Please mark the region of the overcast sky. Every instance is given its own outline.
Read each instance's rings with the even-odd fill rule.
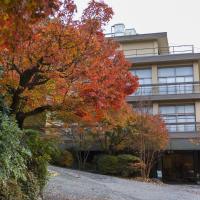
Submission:
[[[167,32],[170,45],[194,44],[197,50],[200,52],[200,0],[103,0],[112,7],[114,11],[114,15],[112,20],[106,28],[108,33],[112,24],[119,23],[124,23],[127,28],[132,28],[134,27],[139,34],[145,33],[162,32]],[[85,8],[89,0],[74,0],[77,4],[79,13]]]

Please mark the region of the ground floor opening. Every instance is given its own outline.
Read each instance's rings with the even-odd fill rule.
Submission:
[[[162,177],[164,181],[181,182],[198,182],[199,179],[200,181],[200,151],[166,151],[163,156],[162,159]]]

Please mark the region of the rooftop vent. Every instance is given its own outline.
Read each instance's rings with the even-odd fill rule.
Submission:
[[[124,35],[125,31],[125,25],[122,23],[118,23],[120,24],[116,24],[111,27],[111,32],[116,36],[120,36]]]
[[[135,35],[137,34],[135,29],[134,28],[130,29],[125,29],[125,25],[123,23],[119,23],[114,25],[111,27],[111,34],[115,35],[113,36],[118,36],[131,35]]]
[[[137,34],[135,29],[133,28],[131,29],[125,29],[125,35],[136,35]]]

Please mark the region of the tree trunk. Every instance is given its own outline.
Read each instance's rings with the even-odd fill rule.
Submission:
[[[24,120],[25,120],[25,116],[23,112],[19,112],[16,114],[16,118],[19,128],[22,129],[23,128]]]

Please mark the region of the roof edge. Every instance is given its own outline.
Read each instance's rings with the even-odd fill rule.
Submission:
[[[128,35],[119,36],[111,37],[107,37],[113,39],[120,42],[128,42],[132,41],[147,40],[156,40],[160,38],[166,37],[167,39],[167,32],[159,32],[155,33],[148,33],[144,34]]]

